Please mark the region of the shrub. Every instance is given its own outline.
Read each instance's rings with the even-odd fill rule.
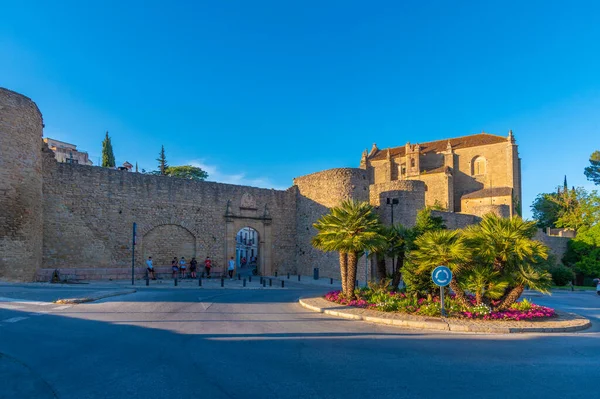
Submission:
[[[571,269],[567,267],[562,265],[558,265],[553,268],[548,270],[552,276],[553,283],[558,286],[564,286],[568,284],[573,280],[573,273]]]

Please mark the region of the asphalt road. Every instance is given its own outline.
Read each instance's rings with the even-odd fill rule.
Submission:
[[[600,298],[593,293],[558,293],[551,297],[532,297],[536,302],[580,313],[592,318],[594,328],[579,333],[546,335],[488,335],[415,331],[339,319],[305,310],[295,303],[299,296],[320,292],[316,289],[264,290],[147,289],[130,295],[110,298],[94,303],[69,306],[60,306],[46,302],[51,295],[42,291],[37,293],[18,288],[11,294],[0,291],[0,296],[41,302],[0,302],[0,398],[328,398],[552,398],[556,397],[581,398],[597,396],[600,371]]]

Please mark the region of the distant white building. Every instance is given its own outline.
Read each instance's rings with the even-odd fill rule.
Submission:
[[[246,262],[249,264],[254,258],[258,256],[258,235],[257,231],[249,227],[245,227],[240,230],[237,234],[236,239],[236,260],[238,265],[241,265],[241,259],[246,257]]]
[[[55,157],[58,162],[67,163],[87,165],[91,166],[94,163],[89,159],[88,152],[78,151],[76,145],[53,139],[49,138],[43,138],[43,140],[54,153]]]

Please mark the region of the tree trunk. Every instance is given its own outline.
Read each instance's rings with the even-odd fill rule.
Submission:
[[[451,281],[449,285],[452,290],[455,294],[457,299],[460,303],[468,308],[472,307],[471,303],[470,302],[466,296],[464,292],[460,287],[458,283],[457,284],[456,276],[453,276]]]
[[[392,278],[392,284],[391,282],[392,290],[397,291],[402,275],[402,271],[401,271],[404,264],[404,255],[400,255],[398,258],[398,264],[394,274]]]
[[[476,293],[476,304],[479,305],[482,303],[482,299],[483,297],[482,292],[478,290]]]
[[[345,297],[347,295],[347,291],[348,261],[348,254],[344,252],[339,252],[340,271],[341,277],[342,293]]]
[[[377,272],[378,276],[377,276],[379,281],[384,281],[387,277],[387,272],[385,260],[385,256],[381,255],[382,254],[377,254],[376,256]]]
[[[349,252],[347,257],[348,261],[347,285],[347,290],[348,292],[346,298],[351,300],[356,298],[354,293],[357,271],[357,266],[358,260],[357,253],[353,252]]]
[[[502,301],[498,307],[498,310],[505,310],[509,308],[514,303],[519,299],[522,294],[524,290],[524,286],[522,285],[518,285],[510,291],[506,298]]]

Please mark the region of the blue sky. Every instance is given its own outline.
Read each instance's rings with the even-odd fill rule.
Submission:
[[[525,217],[537,193],[552,191],[567,174],[570,185],[593,187],[582,174],[590,153],[600,148],[600,3],[592,1],[355,1],[252,1],[180,2],[129,1],[125,2],[33,1],[3,3],[0,30],[0,85],[32,97],[44,114],[46,136],[74,143],[98,160],[105,131],[110,131],[117,161],[138,162],[142,168],[155,169],[159,148],[164,143],[170,165],[197,163],[209,171],[212,180],[277,188],[289,187],[294,177],[333,167],[358,166],[362,150],[376,142],[380,148],[485,132],[504,135],[512,128],[519,145],[522,163]]]

